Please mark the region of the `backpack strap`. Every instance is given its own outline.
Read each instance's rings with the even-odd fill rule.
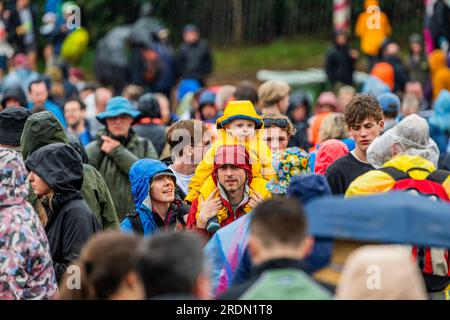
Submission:
[[[133,232],[139,235],[143,235],[144,233],[144,231],[141,219],[139,214],[135,209],[134,211],[126,215],[126,216],[129,220],[131,224]]]
[[[392,177],[395,181],[399,181],[404,179],[408,179],[409,177],[408,173],[406,173],[396,168],[392,167],[385,167],[378,169],[378,170],[383,172],[387,174]]]
[[[427,177],[427,180],[429,180],[437,183],[442,185],[447,179],[449,177],[450,173],[449,171],[445,170],[437,170],[433,172]]]

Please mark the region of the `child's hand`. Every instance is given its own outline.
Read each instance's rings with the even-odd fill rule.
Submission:
[[[222,201],[220,197],[214,199],[214,197],[219,190],[217,187],[205,201],[200,194],[200,210],[196,225],[200,229],[206,229],[206,226],[209,219],[217,215],[218,213],[223,207]]]
[[[264,199],[258,192],[254,191],[253,190],[250,194],[249,198],[250,198],[248,202],[249,207],[253,210],[258,204],[264,201]]]

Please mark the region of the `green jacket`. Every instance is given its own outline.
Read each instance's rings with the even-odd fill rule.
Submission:
[[[139,136],[133,132],[131,138],[126,146],[121,145],[114,150],[109,155],[101,151],[101,141],[100,136],[105,135],[106,131],[102,128],[97,135],[98,139],[90,143],[86,148],[90,164],[96,168],[102,175],[108,186],[114,201],[116,210],[121,222],[126,215],[135,209],[129,179],[129,171],[134,162],[145,158],[158,159],[158,155],[152,143],[148,140]]]
[[[259,278],[240,298],[240,300],[331,300],[332,298],[331,294],[326,290],[314,282],[307,274],[300,270],[296,269],[272,269],[264,272]]]
[[[119,222],[111,195],[105,182],[100,173],[93,167],[84,163],[84,178],[81,192],[84,199],[92,211],[96,216],[104,229],[119,229]],[[35,151],[43,146],[54,143],[64,143],[68,144],[68,139],[63,127],[53,114],[49,112],[41,112],[30,116],[26,121],[21,138],[21,142],[23,158],[25,160]],[[39,206],[37,196],[31,191],[28,201],[38,210]]]

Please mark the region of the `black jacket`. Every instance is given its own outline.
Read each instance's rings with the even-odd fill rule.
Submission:
[[[409,76],[407,68],[403,62],[400,57],[394,56],[387,56],[382,59],[390,64],[391,64],[394,69],[394,92],[398,92],[399,91],[403,92],[405,88],[405,86],[409,78]]]
[[[350,49],[347,45],[341,46],[336,44],[329,51],[326,58],[326,64],[325,68],[328,79],[333,86],[336,82],[340,82],[345,84],[352,85],[353,81],[354,63],[354,59],[350,55]]]
[[[212,71],[213,65],[212,54],[208,44],[206,40],[200,40],[193,44],[189,44],[183,43],[180,48],[178,59],[178,72],[183,79],[195,79],[204,84],[205,79]]]
[[[162,125],[150,123],[148,124],[140,124],[133,127],[133,130],[140,136],[146,138],[152,142],[159,156],[160,156],[165,146],[166,142],[166,126]]]
[[[430,30],[434,41],[436,46],[438,45],[437,41],[440,39],[438,38],[442,36],[450,42],[450,10],[449,6],[444,2],[446,1],[438,0],[434,5],[433,9],[433,13],[430,24]]]
[[[27,168],[39,176],[53,190],[54,194],[50,201],[42,201],[47,214],[48,221],[45,227],[50,246],[56,277],[60,281],[69,265],[78,257],[83,246],[92,235],[101,229],[100,224],[81,196],[81,187],[83,183],[83,167],[81,158],[73,148],[65,144],[58,143],[45,146],[34,152],[26,161]]]
[[[16,30],[21,24],[19,12],[16,9],[12,11],[9,21],[8,28],[8,42],[12,44],[18,52],[26,53],[26,46],[24,42],[25,36],[17,34]],[[38,42],[39,31],[38,20],[38,9],[36,5],[30,5],[30,9],[32,17],[33,24],[34,42],[36,45]]]

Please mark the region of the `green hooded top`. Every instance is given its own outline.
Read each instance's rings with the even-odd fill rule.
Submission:
[[[93,167],[84,163],[84,178],[81,192],[84,199],[92,211],[96,216],[104,229],[119,229],[119,222],[111,195],[107,186],[101,174]],[[36,150],[44,146],[55,143],[70,143],[62,125],[52,113],[46,111],[31,115],[26,121],[21,138],[21,142],[23,159],[25,160]],[[37,211],[40,206],[37,197],[34,192],[30,192],[29,201]]]
[[[140,159],[148,158],[153,159],[158,159],[157,151],[150,141],[137,135],[133,130],[125,145],[122,144],[109,154],[104,153],[101,149],[101,135],[107,135],[106,129],[100,129],[97,134],[97,140],[90,143],[86,148],[90,164],[99,170],[106,182],[113,198],[118,216],[121,222],[127,213],[132,212],[135,208],[129,180],[129,171],[132,165]]]

